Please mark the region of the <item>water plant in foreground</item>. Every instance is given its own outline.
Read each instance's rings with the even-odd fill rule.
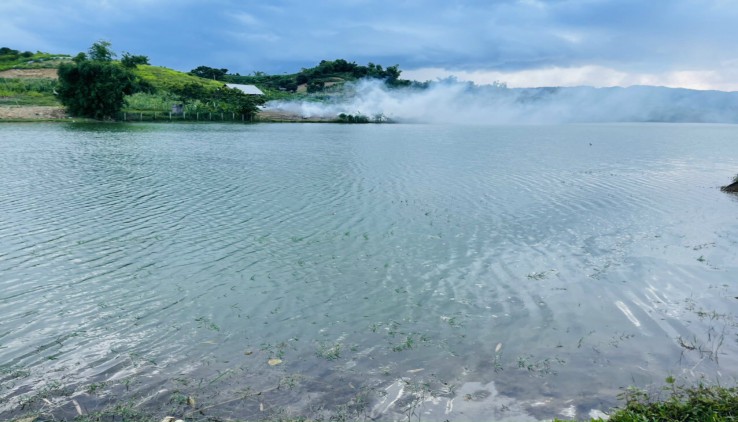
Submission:
[[[618,397],[624,402],[624,406],[615,410],[609,417],[610,422],[652,422],[697,421],[725,422],[738,420],[738,387],[725,387],[717,385],[706,385],[701,383],[693,386],[678,385],[672,376],[666,378],[667,385],[662,387],[660,391],[652,392],[633,387],[628,388]],[[591,419],[592,422],[603,419]]]

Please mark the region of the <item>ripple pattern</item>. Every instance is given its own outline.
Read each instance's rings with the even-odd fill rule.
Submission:
[[[494,382],[501,393],[530,404],[543,397],[583,409],[594,401],[613,403],[616,386],[657,382],[670,373],[726,379],[738,376],[736,333],[738,201],[716,189],[738,168],[738,129],[732,126],[688,125],[605,125],[505,127],[445,127],[417,125],[87,125],[3,124],[0,133],[0,417],[15,415],[45,388],[61,384],[82,398],[93,383],[127,387],[115,394],[142,397],[153,406],[169,403],[160,391],[181,391],[180,379],[200,379],[194,390],[224,416],[259,417],[253,401],[235,404],[226,400],[246,388],[274,391],[273,406],[295,403],[294,412],[338,403],[347,381],[355,388],[383,388],[402,377],[447,383]],[[291,375],[304,380],[297,390],[314,396],[314,403],[271,388]],[[551,392],[539,379],[556,375],[557,389]],[[264,363],[275,356],[286,362],[282,368],[270,368]]]

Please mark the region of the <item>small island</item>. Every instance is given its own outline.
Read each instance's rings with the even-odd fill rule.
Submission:
[[[737,174],[734,178],[732,183],[725,186],[721,187],[721,191],[727,192],[730,193],[738,193],[738,176]]]

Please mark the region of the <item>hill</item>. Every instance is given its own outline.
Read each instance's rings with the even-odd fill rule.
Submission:
[[[0,47],[0,71],[12,69],[28,69],[51,68],[56,68],[60,63],[71,60],[70,55],[60,54],[53,54],[41,52],[34,53],[29,51],[22,52],[6,47]]]
[[[184,89],[187,85],[198,85],[207,90],[215,90],[223,86],[223,82],[203,78],[186,73],[163,67],[147,65],[138,65],[133,71],[134,74],[154,88],[156,92],[176,91]]]

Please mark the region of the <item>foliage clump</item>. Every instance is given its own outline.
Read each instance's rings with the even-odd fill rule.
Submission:
[[[634,422],[639,421],[660,422],[683,421],[705,421],[718,422],[738,420],[738,388],[700,385],[688,387],[675,384],[674,378],[670,377],[666,379],[669,385],[663,389],[669,398],[661,399],[643,390],[632,388],[626,390],[622,397],[625,401],[625,406],[611,415],[609,421],[614,422]]]
[[[342,113],[338,117],[338,121],[342,123],[358,123],[360,124],[365,123],[369,123],[370,121],[368,117],[360,114],[354,115]]]
[[[76,56],[72,63],[66,63],[61,65],[58,70],[59,81],[58,88],[58,97],[70,114],[74,116],[94,118],[100,120],[113,118],[122,108],[125,103],[125,96],[134,93],[139,86],[133,73],[111,59],[116,55],[110,49],[110,43],[102,40],[93,44],[89,51],[89,58],[83,52]]]
[[[228,72],[228,69],[219,69],[213,68],[206,66],[199,66],[189,72],[191,75],[206,79],[211,79],[216,80],[223,81],[225,77]]]
[[[149,65],[149,60],[147,56],[143,55],[133,55],[127,52],[123,54],[121,59],[121,63],[125,68],[135,69],[139,65]]]

